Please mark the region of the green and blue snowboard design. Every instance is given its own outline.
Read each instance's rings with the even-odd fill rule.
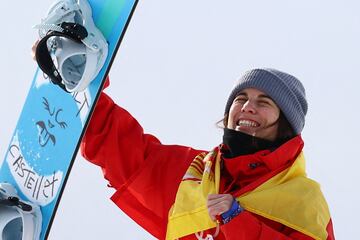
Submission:
[[[94,22],[109,43],[108,56],[102,69],[96,78],[85,91],[71,94],[67,93],[57,86],[49,82],[44,76],[41,70],[37,69],[29,92],[27,97],[0,171],[0,182],[8,182],[16,188],[21,199],[32,202],[40,206],[43,220],[42,225],[41,239],[46,239],[49,233],[52,222],[74,160],[76,157],[81,140],[103,86],[105,80],[138,0],[88,0],[92,8]]]

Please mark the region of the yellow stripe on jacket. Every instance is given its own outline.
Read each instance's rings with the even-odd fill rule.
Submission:
[[[305,168],[305,160],[302,152],[291,166],[268,180],[253,190],[242,195],[237,198],[243,208],[249,211],[267,218],[276,221],[316,239],[322,240],[327,238],[327,234],[326,227],[330,219],[330,216],[327,204],[322,194],[318,183],[306,177]],[[206,202],[208,194],[219,193],[220,173],[220,155],[215,152],[210,152],[204,159],[205,166],[202,176],[190,166],[186,174],[178,189],[175,202],[169,213],[166,240],[175,239],[216,227],[216,223],[211,220],[207,211]],[[216,153],[215,171],[212,171],[212,162],[209,160],[214,157]]]

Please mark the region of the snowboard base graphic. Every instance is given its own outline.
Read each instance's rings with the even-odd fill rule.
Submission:
[[[76,157],[81,140],[103,86],[105,80],[135,8],[138,0],[88,0],[92,9],[93,19],[98,29],[102,32],[108,43],[108,55],[104,65],[99,73],[86,90],[81,92],[68,93],[50,82],[40,69],[36,70],[28,95],[26,99],[19,119],[8,148],[2,165],[0,169],[0,183],[9,183],[16,188],[19,198],[33,203],[40,206],[42,217],[42,227],[40,239],[47,239],[53,219],[73,163]]]

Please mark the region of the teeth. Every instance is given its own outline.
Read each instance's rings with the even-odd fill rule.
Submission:
[[[239,120],[237,124],[240,126],[251,127],[258,127],[259,125],[259,124],[253,121],[247,120]]]

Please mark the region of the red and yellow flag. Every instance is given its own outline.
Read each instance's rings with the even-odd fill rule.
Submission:
[[[319,184],[306,176],[305,169],[305,160],[302,152],[291,166],[272,177],[254,189],[241,195],[237,199],[242,207],[246,210],[283,224],[298,231],[318,240],[327,239],[327,234],[326,228],[330,219],[330,215],[327,204],[320,189]],[[199,159],[195,158],[193,163],[188,170],[178,189],[175,202],[170,211],[169,215],[166,240],[170,240],[180,238],[195,233],[216,227],[216,223],[211,220],[208,213],[206,205],[207,195],[219,193],[220,173],[220,154],[214,151],[208,154],[204,159],[202,174],[199,170],[198,163]],[[216,158],[215,162],[210,160]]]

